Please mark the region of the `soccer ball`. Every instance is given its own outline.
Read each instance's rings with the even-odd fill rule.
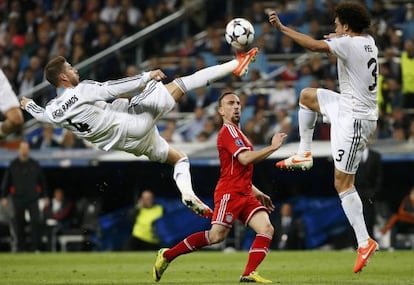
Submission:
[[[253,42],[254,38],[254,29],[252,24],[247,20],[243,18],[234,18],[228,23],[226,27],[225,38],[228,43],[238,50],[243,49]]]

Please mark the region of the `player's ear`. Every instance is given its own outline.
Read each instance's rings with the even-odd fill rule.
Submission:
[[[346,32],[349,32],[349,25],[348,24],[344,24],[343,26],[343,30]]]
[[[60,73],[58,76],[59,80],[62,81],[67,81],[68,79],[67,75],[64,73]]]
[[[221,106],[219,107],[218,107],[217,111],[220,115],[221,116],[225,115],[224,114],[224,113]]]

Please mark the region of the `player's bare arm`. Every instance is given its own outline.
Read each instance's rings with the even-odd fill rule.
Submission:
[[[270,145],[265,147],[260,150],[245,150],[238,154],[237,158],[241,164],[246,165],[253,163],[257,163],[265,159],[278,149],[279,149],[287,135],[288,134],[282,133],[276,133],[272,138],[271,143]]]
[[[254,185],[252,185],[252,191],[256,198],[260,201],[262,205],[266,207],[267,210],[272,211],[276,208],[275,207],[270,197],[266,194],[261,191]]]
[[[296,31],[284,25],[281,22],[276,12],[274,11],[269,11],[268,13],[269,21],[271,24],[284,34],[293,40],[301,46],[312,51],[319,52],[324,52],[328,53],[330,50],[328,44],[323,40],[316,40],[309,36],[302,33]]]

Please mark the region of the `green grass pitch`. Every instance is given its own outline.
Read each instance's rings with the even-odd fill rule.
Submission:
[[[151,271],[156,252],[128,252],[74,253],[0,254],[0,285],[61,284],[98,284],[102,285],[111,284],[156,284],[152,279]],[[258,270],[263,277],[270,279],[276,284],[361,284],[365,285],[374,284],[414,284],[414,251],[381,251],[371,258],[370,263],[360,274],[354,274],[352,270],[356,253],[351,251],[271,251]],[[180,257],[171,263],[159,284],[239,284],[238,279],[245,265],[247,258],[247,252],[228,253],[212,251],[200,251]]]

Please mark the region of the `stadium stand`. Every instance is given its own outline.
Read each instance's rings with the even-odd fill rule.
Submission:
[[[297,99],[301,88],[308,86],[336,86],[335,59],[327,56],[318,57],[297,47],[271,28],[264,13],[266,8],[278,9],[283,22],[318,37],[332,30],[331,12],[336,2],[319,0],[263,1],[212,0],[184,1],[151,0],[139,1],[114,1],[115,7],[106,7],[106,1],[93,0],[59,1],[42,0],[20,1],[6,1],[0,5],[0,54],[1,66],[19,97],[28,96],[43,106],[56,93],[43,79],[43,67],[48,59],[57,55],[65,55],[79,70],[81,77],[102,81],[124,76],[127,66],[134,65],[141,71],[161,67],[171,79],[192,69],[228,60],[233,55],[223,36],[225,24],[231,17],[242,16],[254,23],[256,34],[254,44],[260,48],[260,55],[250,69],[249,76],[239,79],[229,76],[207,87],[208,100],[214,102],[222,89],[231,88],[247,95],[246,106],[253,110],[246,120],[252,119],[258,98],[264,98],[264,118],[267,122],[269,131],[262,134],[259,141],[265,141],[272,130],[289,130],[289,142],[274,156],[270,157],[269,168],[275,159],[289,155],[297,149],[297,108],[289,110],[283,115],[270,108],[271,91],[280,77],[288,82]],[[406,170],[413,167],[414,157],[413,131],[414,109],[403,107],[402,92],[404,78],[400,71],[405,43],[414,37],[414,4],[407,0],[379,1],[365,0],[374,18],[372,27],[379,46],[381,58],[379,100],[380,115],[378,133],[373,147],[383,154],[383,162],[389,171],[383,189],[393,188],[393,193],[382,193],[381,200],[388,200],[391,210],[399,202],[402,191],[413,180]],[[103,179],[99,171],[113,175],[108,169],[117,167],[133,174],[132,167],[118,166],[126,162],[140,168],[147,160],[117,152],[105,153],[87,146],[81,149],[58,148],[34,151],[34,155],[48,171],[52,185],[66,176],[75,177],[87,169],[90,176],[86,186],[77,187],[76,183],[82,183],[76,178],[70,183],[75,197],[82,198],[84,188],[92,188]],[[210,195],[212,183],[204,184],[204,175],[216,176],[217,161],[214,142],[216,111],[213,103],[204,107],[205,116],[212,125],[205,135],[202,142],[198,140],[172,142],[188,153],[196,173],[196,183],[203,195]],[[42,126],[26,114],[24,132],[0,142],[0,175],[14,155],[17,141],[23,138],[31,141],[39,138]],[[158,125],[162,132],[170,119],[176,122],[174,133],[183,138],[194,115],[194,108],[199,100],[195,91]],[[329,154],[329,128],[318,119],[315,155],[322,163],[321,169],[312,173],[315,180],[324,176],[314,175],[327,170],[330,164],[325,161]],[[295,185],[287,175],[264,171],[272,179],[257,178],[267,191],[287,187],[286,193],[275,192],[274,198],[285,198],[302,186]],[[113,202],[105,192],[105,198],[113,204],[104,206],[103,210],[108,212],[119,206],[124,206],[128,200],[127,194]],[[332,186],[312,184],[310,192],[326,195]],[[133,188],[135,182],[113,182],[110,188]],[[55,128],[54,137],[60,145],[64,139],[64,131]],[[168,181],[164,181],[160,191],[170,192]],[[183,57],[189,58],[187,69],[180,66]],[[151,164],[148,168],[162,174],[166,169],[159,170]],[[159,179],[150,175],[147,179]],[[310,178],[304,176],[304,184]],[[275,180],[278,186],[271,185]]]

